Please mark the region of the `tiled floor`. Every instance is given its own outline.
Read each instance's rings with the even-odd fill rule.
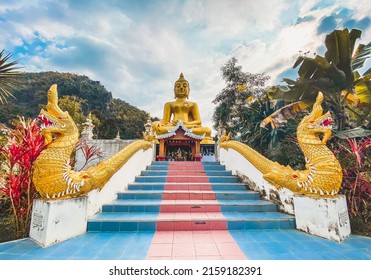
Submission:
[[[336,242],[317,237],[295,230],[294,217],[276,211],[276,206],[271,203],[259,200],[259,196],[250,191],[229,174],[220,174],[216,176],[218,168],[223,166],[204,166],[199,162],[178,162],[168,164],[167,169],[173,173],[169,176],[159,175],[152,174],[138,177],[125,194],[118,194],[119,199],[112,203],[103,206],[103,212],[90,218],[88,224],[88,233],[43,249],[30,239],[26,239],[0,244],[0,260],[85,260],[187,260],[243,260],[247,259],[266,260],[344,260],[371,260],[371,238],[351,236],[341,243]],[[151,168],[164,167],[155,163]],[[206,172],[213,172],[213,175],[206,176]]]
[[[155,233],[152,243],[147,256],[148,260],[155,259],[173,259],[177,260],[181,259],[196,260],[205,259],[209,260],[226,259],[232,260],[241,259],[246,259],[244,254],[236,243],[234,239],[228,231],[160,231]]]
[[[109,260],[125,260],[166,259],[239,259],[243,258],[255,260],[371,260],[371,238],[352,235],[340,243],[314,236],[295,230],[248,230],[232,231],[178,232],[114,232],[88,233],[43,249],[30,239],[24,239],[0,244],[0,260],[82,260],[86,259]],[[153,246],[160,246],[161,251],[156,251]],[[231,243],[233,238],[236,243]]]

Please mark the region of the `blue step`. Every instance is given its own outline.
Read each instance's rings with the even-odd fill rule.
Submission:
[[[157,182],[134,182],[136,183],[132,183],[128,184],[128,190],[164,190],[165,183]],[[242,183],[212,183],[212,189],[215,191],[226,191],[228,190],[232,191],[241,190],[246,190],[246,186]],[[207,183],[183,183],[181,184],[195,185],[200,186],[205,185],[209,186],[211,184]],[[169,186],[171,185],[175,185],[178,183],[167,183],[165,184]]]
[[[201,193],[208,194],[208,193],[216,195],[216,199],[221,200],[239,200],[239,199],[243,200],[247,199],[248,200],[259,199],[260,197],[257,192],[246,190],[238,191],[214,191],[174,191],[152,190],[148,191],[144,190],[133,190],[121,193],[118,193],[117,200],[126,199],[163,199],[163,194],[175,193],[176,194],[199,194]]]
[[[179,220],[163,219],[159,218],[158,213],[150,212],[141,213],[141,212],[126,214],[127,213],[105,212],[95,216],[88,221],[88,232],[105,231],[156,231],[157,222],[176,222]],[[231,212],[224,214],[226,221],[227,219],[228,229],[233,230],[269,229],[295,229],[295,219],[290,215],[283,214],[278,212]],[[214,221],[219,221],[222,219],[196,219],[198,218],[190,220],[194,222],[199,221],[205,222]]]
[[[177,176],[138,176],[135,178],[135,182],[160,182],[164,183],[166,182],[168,178],[177,177],[181,177],[181,175]],[[212,183],[235,183],[239,182],[238,178],[234,176],[208,176],[209,182]],[[182,176],[187,178],[196,180],[199,179],[203,180],[205,176]],[[193,181],[196,182],[198,181]]]
[[[161,206],[165,206],[168,205],[173,206],[174,204],[167,201],[163,201],[160,199],[121,199],[114,202],[110,204],[103,205],[102,212],[159,212]],[[266,212],[276,211],[276,205],[272,203],[264,201],[258,200],[209,200],[208,203],[202,206],[220,206],[222,212],[259,212],[268,211]],[[197,206],[200,207],[200,201],[195,201],[179,200],[175,206],[186,206],[193,207]]]
[[[294,216],[281,213],[277,211],[277,206],[273,203],[261,200],[258,192],[248,190],[247,186],[222,165],[217,162],[202,162],[204,170],[195,165],[194,171],[206,175],[194,176],[182,175],[182,169],[177,170],[179,175],[173,175],[169,177],[195,178],[195,179],[208,177],[208,183],[167,183],[169,162],[154,162],[138,175],[133,183],[128,184],[126,192],[118,193],[115,201],[102,206],[102,212],[88,219],[87,231],[156,231],[159,222],[175,224],[181,222],[193,224],[201,224],[224,223],[231,230],[268,229],[295,229],[295,220]],[[173,219],[164,216],[159,213],[162,205],[169,206],[176,205],[179,211],[184,211],[189,220],[180,220],[175,213]],[[198,209],[210,209],[206,216],[194,216],[193,211],[197,214]],[[164,196],[178,198],[176,203],[164,200]],[[198,197],[206,199],[189,200],[182,197]],[[213,215],[219,206],[223,215]],[[185,171],[192,172],[188,165]],[[173,190],[165,190],[165,185]],[[211,186],[213,191],[205,190]],[[208,204],[212,208],[206,208]]]
[[[210,176],[232,176],[232,172],[228,170],[207,170],[203,172],[205,175]],[[141,176],[166,176],[168,175],[168,171],[166,170],[146,170],[141,172]],[[183,170],[185,171],[181,171],[181,170],[177,172],[181,173],[184,172],[185,174],[190,171]],[[202,172],[197,171],[200,173],[202,173]]]

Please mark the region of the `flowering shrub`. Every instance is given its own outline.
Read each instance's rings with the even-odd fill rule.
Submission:
[[[371,137],[365,137],[360,139],[347,139],[344,143],[340,142],[338,147],[335,151],[335,155],[338,156],[343,168],[343,175],[342,192],[346,195],[349,211],[351,217],[361,217],[366,223],[370,217],[371,201],[371,181],[370,183],[371,175]]]
[[[83,170],[87,165],[88,167],[89,163],[97,159],[102,160],[104,156],[104,152],[96,145],[91,143],[87,140],[83,138],[81,138],[77,144],[75,148],[75,154],[80,151],[83,157],[84,161],[81,167],[76,171],[80,171]],[[74,165],[76,161],[77,160],[73,157],[72,156],[71,161],[72,165]]]
[[[0,194],[10,201],[10,210],[13,217],[16,231],[16,238],[21,238],[27,236],[29,230],[33,199],[37,197],[37,193],[32,182],[32,166],[38,156],[44,148],[44,139],[40,132],[40,128],[38,124],[37,120],[26,120],[21,117],[14,125],[13,129],[3,126],[2,129],[7,131],[6,135],[7,143],[0,147],[0,158],[1,162],[0,177]]]

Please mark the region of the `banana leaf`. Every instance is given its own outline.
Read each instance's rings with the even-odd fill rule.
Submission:
[[[366,45],[362,44],[359,45],[353,57],[352,62],[352,66],[353,70],[363,67],[364,63],[366,59],[370,58],[371,52],[371,42]]]
[[[355,42],[361,35],[362,31],[356,29],[352,29],[351,32],[346,28],[342,30],[334,30],[333,32],[326,36],[325,43],[327,50],[325,54],[325,58],[330,62],[334,63],[338,69],[344,72],[347,82],[348,83],[352,83],[354,79],[353,75],[353,71],[351,67],[352,55],[354,48]]]
[[[366,137],[371,136],[371,130],[368,130],[361,127],[357,127],[357,128],[346,130],[334,132],[333,137],[341,138],[342,139],[351,138]]]
[[[360,102],[359,103],[359,107],[371,107],[371,74],[369,74],[357,80],[355,87],[355,93]]]

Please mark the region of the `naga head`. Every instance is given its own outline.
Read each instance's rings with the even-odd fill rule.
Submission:
[[[321,143],[326,144],[327,140],[331,137],[332,131],[332,123],[334,122],[331,116],[330,112],[323,114],[323,110],[321,105],[324,98],[322,92],[319,92],[317,96],[316,101],[313,106],[312,112],[308,115],[304,117],[298,126],[297,131],[298,134],[303,134],[312,135],[318,137],[319,134],[324,134]]]
[[[44,136],[46,145],[47,145],[54,141],[54,140],[63,136],[78,137],[78,130],[73,120],[67,111],[62,111],[58,104],[58,98],[57,85],[55,84],[49,88],[47,96],[47,101],[46,110],[41,109],[41,111],[38,118],[41,122],[42,133]]]

